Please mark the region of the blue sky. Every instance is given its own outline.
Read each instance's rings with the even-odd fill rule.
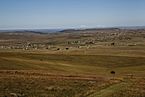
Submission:
[[[30,28],[34,29],[57,28],[70,28],[91,27],[101,27],[122,26],[145,26],[145,0],[0,0],[0,29],[13,29]]]

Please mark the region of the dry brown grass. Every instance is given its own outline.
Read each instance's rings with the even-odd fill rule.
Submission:
[[[45,74],[34,72],[29,73],[25,72],[15,71],[1,71],[0,74],[0,97],[10,97],[10,95],[16,95],[20,97],[84,97],[87,92],[94,89],[99,88],[106,85],[111,84],[108,80],[100,77],[86,76],[79,75],[77,76],[59,75]]]

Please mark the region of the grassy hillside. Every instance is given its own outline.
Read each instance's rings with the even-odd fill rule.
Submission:
[[[0,85],[1,83],[0,90],[0,96],[4,96],[8,97],[11,96],[18,97],[16,96],[23,97],[80,97],[119,97],[117,96],[124,97],[139,97],[144,97],[145,92],[143,86],[145,86],[145,82],[143,78],[145,73],[145,59],[144,54],[145,52],[142,47],[137,49],[133,48],[127,48],[123,47],[117,48],[103,48],[91,49],[90,51],[85,49],[77,50],[63,51],[65,52],[59,51],[34,51],[12,51],[0,50]],[[114,80],[109,80],[113,77],[110,73],[113,69],[116,73],[116,76]],[[135,79],[130,80],[127,76],[129,74],[133,74]],[[131,88],[132,84],[134,85],[134,88]],[[137,83],[141,80],[140,84]],[[94,53],[98,51],[100,53]],[[141,51],[143,53],[137,53]],[[104,51],[109,52],[105,53]],[[136,91],[136,89],[140,89],[138,90]],[[136,52],[132,53],[129,52]],[[138,88],[142,87],[141,89]],[[83,52],[86,51],[86,53]]]
[[[145,29],[136,30],[110,29],[87,29],[85,30],[65,30],[60,33],[43,34],[27,33],[1,33],[0,44],[0,97],[145,97],[145,48]],[[115,71],[115,75],[111,74],[110,71]]]
[[[122,75],[128,73],[128,74],[133,73],[137,75],[143,75],[145,67],[145,57],[143,57],[144,52],[140,54],[138,52],[137,56],[132,56],[129,51],[128,49],[128,52],[124,50],[124,53],[122,53],[122,50],[117,49],[117,54],[112,53],[114,51],[108,49],[108,52],[110,52],[113,54],[112,55],[108,53],[109,54],[101,52],[103,53],[98,55],[97,53],[95,54],[73,54],[72,51],[63,54],[60,52],[52,53],[54,54],[47,52],[32,52],[34,53],[28,52],[23,53],[21,52],[0,52],[0,69],[3,70],[44,70],[48,72],[65,73],[71,74],[71,73],[90,74],[98,74],[107,75],[111,70],[115,70],[116,71],[118,75]],[[139,51],[137,50],[136,50],[135,53]],[[118,56],[119,52],[121,54]],[[102,51],[104,50],[106,49],[102,49]]]

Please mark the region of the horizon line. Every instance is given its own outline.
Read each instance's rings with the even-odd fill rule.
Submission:
[[[32,28],[34,27],[30,28],[0,28],[0,30],[56,30],[59,29],[57,30],[62,29],[88,29],[101,28],[134,28],[139,27],[137,28],[144,27],[145,27],[145,25],[140,26],[138,25],[136,26],[103,26],[89,27],[54,27],[48,28],[50,27],[46,28]]]

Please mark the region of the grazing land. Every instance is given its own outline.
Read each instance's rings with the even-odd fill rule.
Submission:
[[[129,29],[109,28],[103,29],[95,29],[75,30],[71,29],[62,31],[57,33],[41,33],[29,31],[23,32],[10,32],[0,33],[0,97],[145,97],[145,29]],[[115,74],[110,74],[111,70],[115,72]]]

